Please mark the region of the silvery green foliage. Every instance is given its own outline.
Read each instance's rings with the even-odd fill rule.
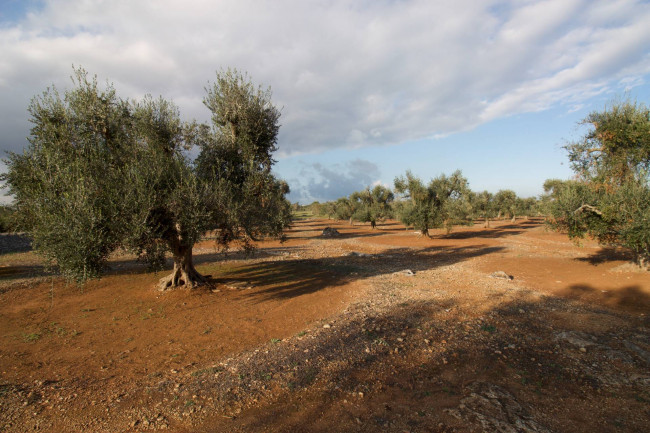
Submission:
[[[650,111],[644,105],[626,101],[615,103],[604,111],[591,113],[582,123],[592,125],[581,140],[566,146],[572,166],[577,175],[577,179],[563,182],[555,180],[546,182],[545,187],[550,196],[548,202],[553,218],[552,225],[567,232],[571,238],[579,239],[588,235],[596,239],[602,244],[627,247],[633,252],[639,265],[646,267],[650,256],[650,189],[648,171],[650,164]]]
[[[77,69],[73,78],[74,87],[63,95],[51,87],[32,100],[28,110],[32,124],[28,148],[21,154],[10,154],[7,164],[10,170],[4,177],[14,197],[19,226],[31,233],[35,249],[65,276],[80,283],[100,276],[111,253],[120,248],[138,253],[154,267],[162,267],[166,252],[171,251],[176,264],[192,270],[191,248],[207,230],[219,229],[221,245],[243,238],[246,246],[254,235],[279,235],[288,222],[289,206],[284,197],[289,188],[271,175],[271,153],[275,148],[279,114],[270,104],[270,93],[256,93],[249,82],[236,72],[220,73],[206,100],[213,113],[213,125],[182,122],[177,106],[168,101],[147,96],[140,101],[128,101],[118,97],[112,85],[100,88],[96,78],[89,78],[85,70]],[[197,146],[201,149],[197,161],[190,161],[187,150]],[[238,133],[237,139],[226,140],[224,132],[227,128]]]
[[[424,235],[429,235],[429,229],[445,227],[449,233],[454,225],[471,223],[470,217],[472,212],[470,200],[470,191],[467,179],[463,177],[461,172],[457,170],[449,176],[441,175],[431,181],[426,185],[409,171],[405,177],[399,177],[395,179],[395,190],[407,200],[405,205],[400,207],[400,212],[398,216],[405,225],[412,226]]]
[[[391,190],[381,185],[377,185],[371,189],[370,186],[362,191],[356,192],[350,195],[348,202],[352,204],[352,211],[350,217],[355,220],[362,222],[370,222],[372,229],[376,227],[377,223],[392,216],[392,211],[391,204],[394,199],[394,195]]]

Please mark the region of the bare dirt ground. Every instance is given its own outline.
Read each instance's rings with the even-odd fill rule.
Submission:
[[[128,257],[115,257],[108,277],[79,288],[47,275],[36,255],[25,251],[0,255],[0,432],[140,432],[164,430],[175,432],[625,432],[647,431],[650,421],[650,275],[628,266],[626,254],[587,242],[579,248],[560,234],[547,232],[540,221],[492,222],[493,228],[461,227],[449,235],[435,231],[433,239],[419,237],[392,221],[376,229],[326,220],[310,219],[295,222],[287,243],[263,242],[252,259],[238,253],[218,254],[207,240],[195,249],[199,272],[212,275],[213,287],[160,293],[153,288],[162,274],[151,274]],[[326,226],[337,228],[342,235],[327,239],[320,235]]]

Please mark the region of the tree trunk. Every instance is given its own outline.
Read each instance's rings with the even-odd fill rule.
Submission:
[[[490,227],[489,222],[489,218],[487,217],[485,217],[485,221],[484,226],[485,228],[489,228]]]
[[[371,225],[371,229],[373,229],[373,231],[376,227],[376,221],[372,220],[371,222],[370,220]]]
[[[161,291],[183,286],[191,288],[207,283],[207,279],[203,276],[194,268],[192,256],[192,247],[180,246],[173,248],[174,267],[172,273],[168,276],[161,279],[158,286]]]

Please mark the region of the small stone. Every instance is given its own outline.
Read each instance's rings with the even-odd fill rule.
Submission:
[[[399,337],[397,339],[398,342],[402,342],[405,340],[403,338]]]
[[[522,309],[517,310],[519,311],[519,313],[523,314],[526,312]]]
[[[498,355],[502,354],[502,352],[498,350],[495,350],[494,353],[496,354],[500,354]]]
[[[324,329],[328,329],[332,327],[331,326],[330,324],[324,324],[323,327]]]
[[[323,237],[335,237],[340,236],[340,233],[335,229],[330,227],[326,227],[323,231],[321,235]]]
[[[580,352],[586,353],[587,351],[588,350],[584,347],[582,347],[578,350],[580,350]]]
[[[426,339],[424,339],[425,344],[430,344],[430,340]]]
[[[512,280],[514,279],[514,277],[510,275],[509,275],[503,271],[496,271],[491,274],[490,277],[499,279]]]

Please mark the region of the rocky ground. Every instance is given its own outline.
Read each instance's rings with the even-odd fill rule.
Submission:
[[[213,274],[213,286],[199,290],[158,293],[153,288],[159,275],[148,274],[129,261],[116,257],[110,277],[80,289],[53,279],[44,281],[38,262],[30,253],[6,254],[1,258],[0,323],[0,431],[114,432],[119,431],[229,432],[233,431],[322,432],[495,432],[644,432],[650,424],[650,333],[647,313],[650,305],[650,276],[626,265],[626,254],[588,243],[579,248],[558,234],[547,232],[540,222],[495,223],[491,229],[465,228],[448,235],[436,233],[433,239],[418,237],[392,222],[377,230],[324,220],[302,220],[295,224],[287,243],[263,242],[256,256],[220,255],[207,242],[196,249],[200,272]],[[337,229],[339,235],[320,236],[327,225]]]

